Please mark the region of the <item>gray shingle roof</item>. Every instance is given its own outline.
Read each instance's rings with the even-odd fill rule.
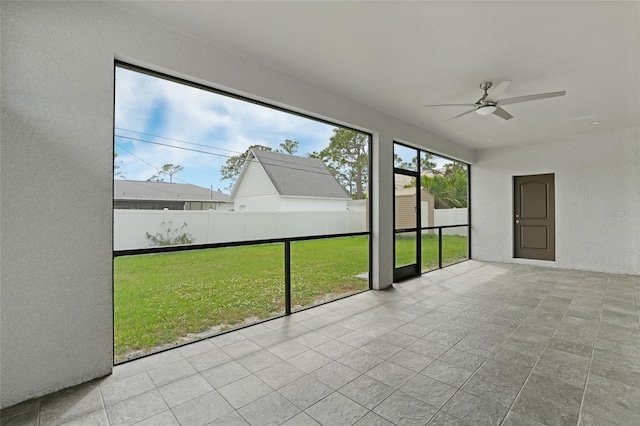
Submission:
[[[321,160],[279,153],[253,149],[253,155],[262,165],[280,195],[287,196],[298,196],[351,199],[348,194]]]
[[[159,182],[121,180],[118,179],[114,181],[114,199],[119,200],[146,200],[169,201],[228,201],[229,196],[220,192],[200,187],[190,184],[186,184]]]

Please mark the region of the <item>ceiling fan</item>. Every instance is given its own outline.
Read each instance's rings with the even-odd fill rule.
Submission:
[[[491,82],[482,82],[479,87],[485,92],[479,100],[473,104],[449,104],[427,105],[425,107],[462,106],[474,107],[472,109],[448,119],[445,122],[461,117],[475,111],[481,115],[488,115],[493,114],[505,120],[513,118],[514,117],[501,107],[503,106],[542,99],[556,97],[565,95],[567,91],[561,91],[538,94],[522,96],[510,98],[500,99],[500,96],[504,93],[511,83],[510,81],[502,81],[489,92],[489,89],[493,86]]]

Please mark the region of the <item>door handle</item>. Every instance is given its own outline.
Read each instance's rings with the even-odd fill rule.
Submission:
[[[518,224],[520,223],[520,220],[516,220],[515,223]]]

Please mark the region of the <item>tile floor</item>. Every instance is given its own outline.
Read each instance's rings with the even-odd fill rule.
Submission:
[[[397,285],[385,292],[368,292],[296,314],[115,367],[111,376],[3,410],[1,426],[10,425],[343,425],[640,425],[640,329],[638,313],[640,277],[550,269],[538,267],[468,261]]]

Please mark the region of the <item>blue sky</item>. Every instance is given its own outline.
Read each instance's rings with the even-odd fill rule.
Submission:
[[[228,157],[242,153],[252,144],[261,144],[275,148],[286,139],[300,141],[300,147],[296,155],[305,155],[310,152],[320,150],[328,145],[334,127],[323,123],[165,80],[121,68],[116,68],[115,140],[114,149],[118,155],[117,164],[128,180],[146,180],[157,173],[157,169],[168,163],[184,166],[184,170],[174,176],[174,182],[189,183],[203,187],[224,190],[230,182],[220,180],[220,168]]]
[[[227,194],[230,181],[220,181],[220,168],[229,157],[245,152],[250,145],[259,144],[275,148],[286,139],[300,141],[300,146],[296,155],[304,156],[312,151],[319,151],[328,145],[334,126],[302,117],[133,71],[116,67],[115,134],[114,149],[118,156],[116,163],[126,179],[145,181],[155,174],[163,165],[169,163],[181,166],[185,169],[174,176],[174,183],[188,183],[207,188],[220,189]],[[436,163],[440,167],[449,162],[442,159]]]

